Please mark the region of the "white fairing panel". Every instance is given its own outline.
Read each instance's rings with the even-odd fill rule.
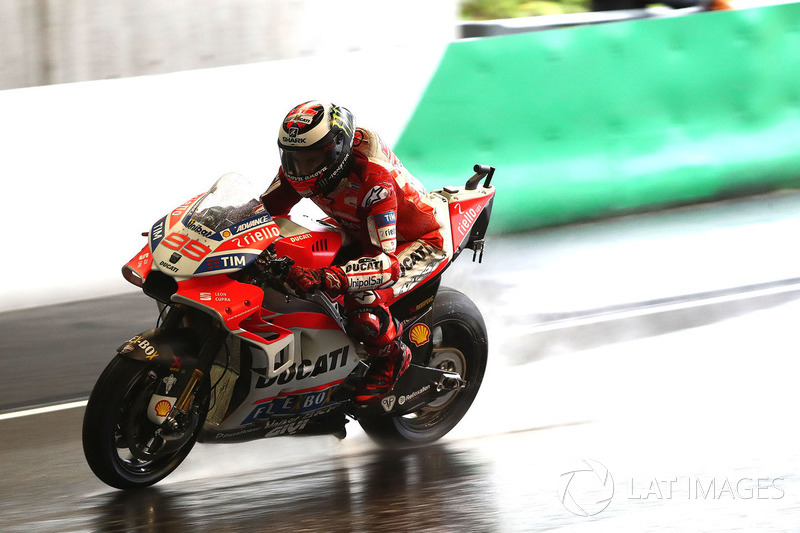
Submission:
[[[318,414],[331,400],[332,393],[353,370],[359,361],[355,346],[345,333],[339,330],[322,330],[303,328],[292,328],[295,351],[300,354],[301,364],[293,363],[277,377],[269,377],[266,370],[267,358],[265,352],[252,347],[253,371],[249,396],[236,411],[229,416],[217,429],[232,429],[258,421],[265,421],[275,416],[288,415]],[[299,428],[280,425],[274,426],[267,422],[267,429],[289,433]],[[301,423],[302,418],[293,422]]]

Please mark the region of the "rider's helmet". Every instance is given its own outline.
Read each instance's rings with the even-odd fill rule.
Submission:
[[[278,140],[283,171],[297,192],[304,196],[327,194],[334,190],[341,180],[350,173],[353,159],[354,118],[351,112],[344,107],[317,101],[308,101],[293,108],[284,119],[280,128]]]

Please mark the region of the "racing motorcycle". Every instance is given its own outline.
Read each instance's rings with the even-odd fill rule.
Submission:
[[[412,446],[434,442],[453,428],[468,410],[479,389],[487,362],[487,336],[484,321],[476,305],[461,292],[440,286],[442,272],[466,249],[481,257],[495,191],[491,183],[494,167],[477,165],[464,186],[445,188],[428,193],[446,237],[445,259],[416,271],[410,282],[395,290],[390,309],[403,327],[403,340],[413,353],[412,363],[389,394],[376,404],[364,407],[352,403],[355,388],[367,369],[365,351],[345,333],[341,298],[320,291],[305,295],[292,289],[284,280],[291,264],[319,268],[339,262],[350,247],[347,235],[330,217],[321,220],[300,216],[271,216],[257,199],[258,191],[242,176],[233,173],[222,176],[209,191],[186,202],[156,222],[146,234],[149,242],[122,268],[124,277],[156,301],[160,311],[155,328],[136,334],[123,343],[94,386],[85,411],[82,436],[85,459],[98,478],[114,488],[129,489],[153,485],[175,470],[197,442],[224,443],[287,435],[332,435],[345,438],[345,423],[355,419],[373,440],[384,446]],[[411,246],[397,253],[403,269],[411,269],[426,256],[425,246]]]

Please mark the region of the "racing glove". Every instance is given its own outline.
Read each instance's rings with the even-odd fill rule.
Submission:
[[[289,285],[306,293],[309,293],[319,289],[323,289],[331,293],[340,294],[347,292],[348,286],[348,282],[343,270],[337,266],[315,269],[296,266],[292,266],[289,270],[287,277],[287,281]]]

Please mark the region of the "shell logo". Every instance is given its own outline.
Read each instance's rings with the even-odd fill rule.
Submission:
[[[161,400],[155,404],[155,409],[156,415],[160,417],[165,417],[170,412],[172,405],[166,400]]]
[[[425,344],[429,341],[430,337],[430,330],[427,325],[421,323],[416,325],[410,330],[409,334],[409,338],[417,347],[421,346]]]

